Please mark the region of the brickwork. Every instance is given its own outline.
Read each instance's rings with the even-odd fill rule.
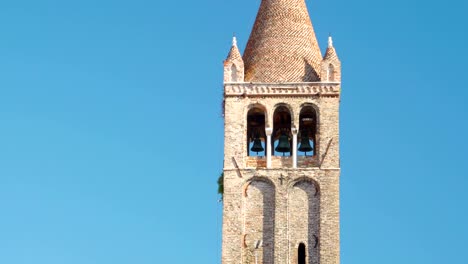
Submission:
[[[298,264],[298,249],[301,244],[305,245],[306,264],[340,264],[339,217],[339,183],[340,171],[339,148],[339,110],[341,86],[341,64],[331,40],[322,60],[304,0],[263,0],[245,52],[241,59],[235,40],[224,65],[224,116],[225,120],[223,225],[222,264],[244,264],[251,263],[274,264]],[[291,115],[291,123],[289,128],[289,117],[286,125],[291,135],[296,135],[300,125],[299,117],[302,109],[306,108],[315,110],[316,128],[313,156],[297,156],[296,164],[293,156],[277,156],[265,142],[272,139],[271,135],[278,123],[275,118],[275,110],[281,106]],[[264,145],[266,149],[263,156],[248,156],[248,112],[254,108],[263,113],[265,132]],[[273,156],[267,155],[269,148]]]
[[[339,105],[339,97],[298,97],[292,96],[263,98],[238,96],[225,98],[225,157],[224,164],[225,182],[223,234],[223,264],[254,263],[249,261],[254,257],[255,251],[252,247],[255,241],[262,237],[258,234],[249,234],[249,230],[259,230],[258,227],[250,227],[249,223],[260,223],[264,221],[245,221],[246,212],[256,210],[260,213],[265,210],[257,205],[266,199],[252,194],[252,199],[258,202],[245,203],[246,184],[254,179],[273,183],[273,185],[263,185],[263,191],[269,193],[274,192],[275,202],[268,205],[275,205],[274,234],[274,259],[265,258],[272,255],[257,251],[257,256],[261,255],[263,263],[296,263],[298,243],[303,242],[306,246],[310,263],[339,263],[339,135],[338,131]],[[300,108],[306,105],[311,105],[317,110],[318,128],[316,147],[316,155],[311,157],[298,157],[298,168],[293,170],[290,157],[272,156],[272,169],[266,169],[266,157],[249,157],[247,153],[246,130],[247,122],[246,118],[249,108],[260,104],[266,110],[267,128],[272,125],[275,106],[286,103],[292,111],[292,126],[298,127]],[[307,186],[291,184],[300,179],[306,179],[315,184]],[[320,191],[315,197],[315,186]],[[318,241],[315,248],[315,236]],[[309,204],[304,204],[307,197]],[[303,216],[305,210],[308,216]],[[304,226],[304,222],[311,225]]]
[[[267,109],[266,118],[266,127],[272,127],[274,110],[278,105],[285,104],[292,110],[291,114],[293,127],[299,127],[299,113],[303,106],[308,105],[312,105],[317,110],[318,126],[318,137],[316,149],[317,155],[322,156],[329,145],[327,156],[323,158],[323,166],[339,168],[338,151],[338,129],[339,107],[339,97],[323,97],[319,96],[309,97],[288,97],[284,96],[272,97],[250,97],[238,96],[236,97],[225,97],[225,168],[235,168],[230,158],[234,157],[239,165],[245,164],[248,158],[247,151],[247,144],[246,140],[247,136],[246,118],[248,110],[252,107],[259,105],[263,108]]]
[[[223,244],[222,263],[254,263],[255,250],[254,245],[257,240],[263,239],[265,244],[257,253],[260,263],[296,263],[297,251],[298,244],[302,242],[306,244],[310,264],[326,263],[339,264],[339,169],[325,169],[311,168],[306,170],[283,169],[257,170],[225,170],[225,184],[223,230]],[[274,242],[274,259],[271,258],[271,242]],[[269,222],[265,225],[265,217],[272,217]],[[274,232],[270,231],[274,225]]]
[[[245,64],[245,73],[246,81],[253,82],[307,82],[320,81],[320,63],[322,59],[321,53],[316,38],[306,5],[304,0],[262,0],[259,11],[243,56]]]
[[[300,168],[319,167],[320,161],[317,154],[313,156],[307,156],[309,157],[302,156],[298,156],[297,167]],[[254,169],[257,168],[266,168],[266,156],[250,156],[246,158],[246,163],[245,167]],[[283,156],[272,156],[272,168],[292,168],[292,156],[281,157]]]
[[[238,48],[237,45],[237,41],[235,37],[234,37],[232,42],[232,46],[225,61],[224,62],[224,82],[230,82],[234,83],[239,82],[243,82],[244,80],[244,63]]]
[[[333,48],[333,43],[331,37],[329,37],[329,45],[324,56],[324,58],[322,62],[321,63],[321,75],[323,76],[323,80],[325,81],[334,82],[341,82],[341,63],[338,58],[338,56],[334,47]]]
[[[288,224],[289,255],[292,256],[293,263],[297,263],[297,250],[300,243],[303,243],[306,247],[306,263],[319,263],[319,243],[318,239],[319,233],[320,207],[320,196],[318,190],[318,186],[308,177],[297,182],[288,188]]]
[[[325,82],[327,83],[287,83],[289,84],[281,83],[234,83],[236,84],[228,83],[225,86],[225,96],[237,96],[241,95],[246,96],[282,96],[286,95],[297,96],[301,96],[324,95],[335,96],[339,95],[340,89],[339,82],[333,83]]]
[[[275,188],[273,183],[264,179],[254,179],[248,183],[245,190],[243,199],[244,217],[243,231],[244,235],[243,248],[243,259],[242,263],[254,263],[256,257],[258,262],[259,263],[266,263],[262,260],[269,260],[274,258],[274,249],[275,211]],[[263,241],[261,246],[256,247],[258,241]]]

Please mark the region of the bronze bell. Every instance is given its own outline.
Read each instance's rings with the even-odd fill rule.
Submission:
[[[292,151],[291,150],[291,146],[290,148],[289,140],[288,136],[284,133],[283,132],[279,138],[279,142],[276,148],[275,147],[275,151],[280,152],[282,152],[284,157],[284,153]]]
[[[309,152],[313,151],[313,147],[310,145],[310,141],[307,132],[303,132],[301,136],[301,142],[299,147],[298,150],[302,152],[305,152],[306,157],[307,156],[307,152]]]
[[[253,144],[250,150],[257,153],[258,156],[258,152],[260,152],[264,151],[264,149],[261,143],[261,140],[258,135],[254,138],[253,143]]]

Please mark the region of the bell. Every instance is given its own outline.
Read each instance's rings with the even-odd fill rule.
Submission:
[[[261,143],[261,139],[257,136],[256,136],[253,141],[253,144],[250,150],[257,153],[258,156],[258,152],[260,152],[264,151],[264,149]]]
[[[310,144],[309,138],[307,134],[303,132],[301,138],[301,143],[298,149],[299,151],[304,152],[305,152],[305,155],[307,155],[307,152],[313,151],[313,147]]]
[[[284,157],[284,153],[289,152],[291,151],[290,144],[289,145],[289,140],[288,136],[284,133],[279,137],[279,142],[276,148],[275,147],[275,151],[280,152],[282,152]]]

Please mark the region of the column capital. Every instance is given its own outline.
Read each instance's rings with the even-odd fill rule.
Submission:
[[[265,128],[265,132],[267,136],[271,136],[273,131],[273,129],[271,128]]]

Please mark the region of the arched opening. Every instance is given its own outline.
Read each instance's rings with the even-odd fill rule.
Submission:
[[[327,76],[328,76],[327,80],[330,81],[334,81],[335,78],[334,73],[334,68],[332,64],[329,64],[327,71]]]
[[[320,232],[320,186],[314,181],[307,177],[303,177],[292,183],[288,189],[288,218],[289,223],[288,236],[290,241],[294,241],[294,246],[290,246],[290,254],[298,259],[299,263],[320,263],[319,257],[320,247],[317,235],[318,236]],[[295,243],[303,243],[304,246],[301,250],[301,246]],[[301,259],[301,251],[303,250],[304,253]],[[300,262],[302,258],[306,262]],[[297,262],[295,258],[293,262]]]
[[[253,107],[255,108],[250,109],[247,115],[247,145],[248,149],[247,150],[248,156],[265,156],[265,144],[266,140],[265,129],[265,112],[258,107]]]
[[[306,248],[304,243],[300,243],[298,249],[298,264],[306,264]]]
[[[237,82],[238,75],[237,74],[237,68],[234,63],[233,65],[232,63],[231,70],[231,81],[233,82]]]
[[[244,249],[245,263],[267,263],[274,264],[275,232],[275,186],[270,180],[261,178],[256,178],[249,183],[245,188],[244,199],[244,228],[245,232]]]
[[[275,156],[291,156],[292,151],[291,144],[292,137],[291,136],[291,114],[289,110],[286,106],[280,106],[275,109],[273,120],[273,126],[272,141],[274,153]]]
[[[316,153],[317,121],[317,117],[315,109],[311,106],[304,106],[301,110],[299,117],[299,127],[298,144],[299,142],[298,151],[298,156],[314,156]]]

